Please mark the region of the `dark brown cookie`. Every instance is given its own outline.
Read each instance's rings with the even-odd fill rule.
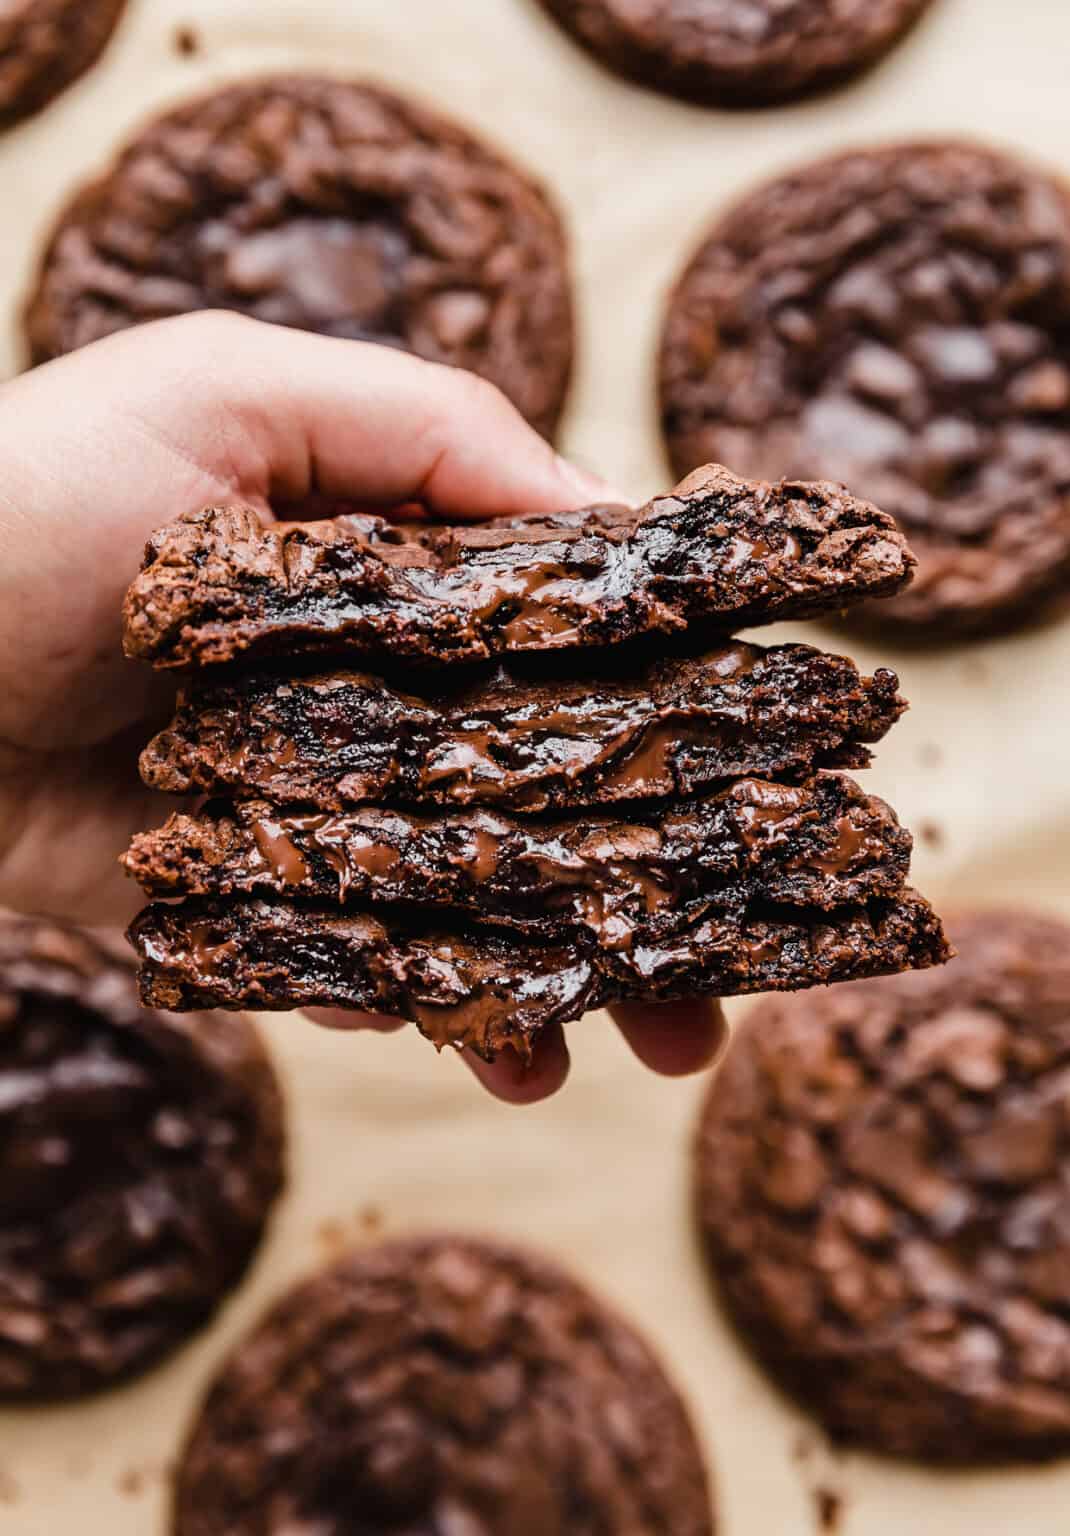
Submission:
[[[232,1015],[172,1017],[140,1008],[132,966],[84,934],[38,921],[1,916],[0,921],[0,1399],[56,1398],[86,1393],[142,1370],[202,1324],[245,1269],[282,1182],[283,1131],[278,1086],[251,1023]]]
[[[735,640],[697,656],[642,658],[614,649],[561,668],[496,666],[435,678],[417,698],[411,676],[393,680],[350,671],[291,676],[261,671],[225,678],[197,672],[184,684],[175,718],[142,752],[140,770],[146,784],[173,793],[205,792],[262,795],[279,805],[311,804],[329,812],[386,797],[408,804],[452,806],[483,804],[524,812],[614,804],[648,797],[695,793],[737,776],[798,779],[821,767],[867,767],[871,745],[881,739],[905,710],[895,674],[884,668],[865,678],[851,660],[798,644],[763,648]]]
[[[984,631],[1031,616],[1042,599],[1064,595],[1070,583],[1070,200],[1060,184],[1005,155],[961,144],[921,144],[858,152],[818,163],[756,191],[722,218],[689,266],[672,297],[660,358],[664,430],[679,473],[716,456],[746,475],[813,475],[839,479],[895,516],[919,558],[918,574],[909,592],[857,615],[922,637]]]
[[[682,1401],[651,1350],[633,1329],[562,1271],[536,1255],[458,1236],[415,1238],[357,1252],[286,1294],[230,1358],[207,1395],[177,1472],[174,1511],[174,1536],[267,1536],[271,1533],[346,1531],[421,1536],[713,1536],[710,1491],[701,1453]]]
[[[1070,1080],[1070,927],[1052,919],[1000,912],[968,917],[951,928],[960,956],[942,971],[863,983],[800,999],[763,1001],[748,1017],[713,1085],[698,1143],[698,1206],[727,1304],[767,1361],[818,1412],[837,1437],[920,1458],[985,1463],[994,1457],[1065,1453],[1070,1446],[1070,1217],[1068,1087]]]
[[[641,84],[707,105],[756,105],[795,97],[836,83],[865,69],[886,52],[916,21],[931,0],[639,0],[541,0],[547,10],[608,67]]]
[[[285,77],[235,85],[173,111],[149,126],[124,151],[104,178],[80,192],[58,219],[24,318],[31,357],[37,363],[140,321],[216,306],[327,335],[371,339],[476,372],[500,387],[539,430],[551,435],[563,405],[571,366],[572,324],[566,239],[557,215],[536,183],[455,124],[377,87],[316,78]]]
[[[909,581],[915,560],[889,517],[833,485],[747,482],[712,464],[644,507],[596,507],[551,517],[504,519],[455,527],[390,522],[358,514],[318,522],[263,524],[253,509],[208,508],[157,531],[146,546],[143,567],[124,599],[124,645],[127,655],[163,667],[216,665],[240,658],[346,651],[424,662],[463,662],[516,652],[541,652],[617,644],[644,634],[681,632],[690,624],[720,628],[825,613],[868,597],[895,593]]]
[[[745,778],[706,797],[634,808],[626,820],[585,812],[564,817],[522,818],[481,808],[419,816],[403,808],[364,807],[338,812],[281,810],[262,800],[210,805],[198,814],[174,814],[163,827],[136,836],[122,863],[150,896],[262,896],[441,914],[450,922],[459,916],[549,940],[645,947],[687,930],[709,911],[738,910],[762,902],[830,910],[877,896],[896,896],[905,884],[913,841],[884,801],[866,795],[847,775],[824,774],[796,786]]]
[[[4,128],[44,107],[93,65],[108,42],[122,14],[127,0],[6,0],[0,7],[0,128]]]
[[[660,1002],[703,994],[718,995],[793,989],[943,963],[948,953],[940,922],[926,902],[909,888],[897,896],[830,911],[774,907],[706,914],[668,939],[632,947],[572,941],[546,944],[472,923],[434,927],[427,918],[385,923],[368,914],[331,907],[237,898],[217,902],[200,897],[148,906],[135,920],[128,935],[141,958],[140,986],[146,1004],[171,1008],[243,1007],[283,1010],[315,1005],[365,1010],[413,1020],[434,1044],[471,1047],[488,1060],[507,1047],[528,1058],[538,1032],[616,1000]]]

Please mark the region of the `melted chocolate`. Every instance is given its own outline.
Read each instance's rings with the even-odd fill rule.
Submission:
[[[260,800],[218,807],[198,817],[175,815],[162,829],[137,836],[123,862],[151,895],[277,895],[376,905],[433,907],[550,937],[574,936],[621,948],[650,943],[693,924],[703,910],[739,910],[760,901],[829,909],[874,896],[894,896],[905,883],[912,841],[883,802],[866,796],[845,776],[828,774],[794,787],[746,778],[705,799],[644,809],[629,820],[592,819],[590,815],[520,819],[481,809],[422,817],[407,811],[371,807],[343,812],[283,812]]]
[[[141,773],[151,786],[183,794],[195,790],[262,795],[282,805],[313,804],[327,810],[385,797],[411,804],[490,805],[527,812],[691,793],[740,775],[798,778],[821,766],[865,767],[870,745],[884,735],[904,708],[893,672],[862,678],[851,661],[799,645],[764,648],[732,641],[696,657],[630,658],[620,666],[595,667],[588,659],[564,672],[492,665],[452,682],[453,673],[418,698],[389,679],[347,671],[281,678],[263,671],[215,682],[211,673],[186,684],[175,719],[142,754]]]
[[[677,632],[698,621],[726,627],[837,610],[865,597],[889,596],[909,582],[913,559],[889,517],[829,484],[743,482],[718,466],[709,466],[645,508],[599,507],[553,517],[444,528],[355,515],[309,524],[265,524],[249,508],[207,509],[159,531],[148,543],[142,572],[131,586],[123,609],[126,654],[165,667],[218,664],[240,657],[346,651],[410,658],[425,663],[475,660],[505,653],[615,644],[649,632]]]
[[[286,1010],[313,1005],[353,1008],[413,1019],[438,1043],[471,1048],[490,1060],[505,1047],[530,1057],[532,1041],[548,1025],[577,1018],[590,1009],[621,999],[656,1001],[699,995],[793,989],[944,962],[949,952],[938,920],[922,898],[906,889],[898,897],[824,912],[788,908],[705,915],[667,941],[619,947],[533,942],[466,923],[463,934],[449,933],[425,921],[406,922],[328,908],[238,898],[220,902],[191,897],[181,905],[155,904],[142,911],[128,934],[141,958],[140,984],[145,1002],[180,1010],[202,1005]]]

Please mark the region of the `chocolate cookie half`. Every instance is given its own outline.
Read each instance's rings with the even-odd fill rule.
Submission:
[[[1044,599],[1064,597],[1070,585],[1070,198],[1061,184],[1018,160],[978,146],[934,142],[855,152],[808,166],[752,193],[720,220],[690,263],[670,300],[660,364],[664,430],[678,474],[716,457],[748,475],[827,476],[844,482],[894,515],[919,559],[913,586],[893,601],[858,610],[855,617],[927,638],[986,631],[1031,617]]]
[[[418,698],[410,690],[414,680],[340,671],[303,676],[256,671],[222,679],[216,674],[194,674],[182,689],[176,718],[141,754],[141,776],[152,787],[179,794],[240,792],[265,797],[280,805],[310,804],[330,812],[387,796],[406,805],[480,805],[535,812],[696,793],[738,775],[798,779],[821,767],[866,767],[871,745],[881,739],[905,709],[894,672],[880,668],[872,678],[861,676],[852,661],[797,644],[764,649],[735,640],[698,656],[651,660],[615,649],[552,669],[497,665],[431,679]]]
[[[38,363],[140,321],[207,308],[222,308],[324,334],[379,341],[476,372],[500,387],[539,430],[551,435],[561,411],[571,369],[572,319],[566,239],[560,221],[540,186],[460,127],[379,87],[311,77],[283,77],[233,85],[160,117],[127,146],[107,175],[78,194],[61,215],[47,246],[24,320],[30,355]]]
[[[5,128],[44,107],[91,67],[106,46],[125,8],[126,0],[6,0],[0,9],[0,128]]]
[[[321,1004],[412,1019],[437,1046],[471,1047],[488,1060],[507,1047],[529,1058],[534,1038],[550,1024],[567,1022],[607,1003],[628,999],[654,1002],[697,996],[794,989],[941,963],[949,956],[941,925],[927,902],[906,888],[898,896],[830,910],[766,907],[709,914],[658,942],[623,947],[575,941],[543,943],[469,922],[451,930],[440,914],[380,918],[333,907],[242,898],[218,901],[194,896],[178,905],[158,902],[142,910],[128,932],[142,962],[139,975],[142,997],[148,1005],[184,1009],[206,1006],[284,1010]]]
[[[257,1244],[283,1178],[282,1107],[272,1070],[250,1022],[233,1015],[170,1017],[140,1008],[132,967],[83,933],[34,920],[0,916],[0,1399],[47,1399],[87,1393],[142,1370],[200,1326],[239,1279]]]
[[[730,626],[812,615],[897,591],[909,581],[914,560],[890,517],[832,485],[784,482],[774,486],[741,480],[718,466],[708,466],[644,508],[600,507],[549,517],[504,520],[454,527],[394,523],[360,514],[316,523],[264,524],[250,508],[206,509],[158,531],[147,544],[142,570],[123,604],[126,654],[162,667],[201,666],[280,653],[290,656],[345,650],[425,663],[477,660],[506,653],[609,645],[649,633],[682,631],[691,622]]]
[[[632,1328],[560,1270],[540,1257],[486,1242],[445,1236],[414,1238],[355,1253],[285,1295],[229,1359],[205,1399],[176,1474],[174,1536],[264,1536],[268,1532],[358,1529],[367,1536],[455,1532],[547,1536],[713,1536],[708,1478],[687,1412],[655,1356]]]
[[[951,928],[960,957],[944,970],[865,983],[799,999],[763,1001],[747,1019],[713,1085],[697,1147],[699,1212],[725,1301],[767,1362],[841,1438],[917,1458],[988,1464],[995,1457],[1065,1453],[1070,1445],[1070,1201],[1066,1102],[1070,1068],[1070,927],[1055,920],[1005,911],[963,918]]]
[[[634,0],[541,0],[547,10],[604,64],[641,84],[708,105],[757,105],[795,97],[833,84],[866,68],[886,52],[920,16],[930,0],[697,0],[665,0],[636,4]]]
[[[912,840],[883,801],[867,796],[845,775],[825,774],[797,786],[746,778],[708,797],[639,808],[626,821],[581,812],[569,817],[523,818],[480,809],[419,816],[405,809],[368,807],[338,812],[283,811],[262,800],[210,806],[202,815],[173,815],[164,827],[136,836],[122,863],[150,895],[269,896],[376,907],[433,908],[448,921],[460,914],[543,938],[597,942],[611,948],[655,944],[695,924],[708,910],[735,910],[763,902],[831,909],[877,896],[896,896],[906,883]]]

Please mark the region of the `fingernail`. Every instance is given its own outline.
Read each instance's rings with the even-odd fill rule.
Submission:
[[[577,505],[600,503],[630,505],[630,499],[599,476],[584,470],[559,454],[555,455],[557,472],[580,499]]]

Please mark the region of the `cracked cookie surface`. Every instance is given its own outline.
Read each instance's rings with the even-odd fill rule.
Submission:
[[[1064,1453],[1070,1442],[1070,1325],[1066,1305],[1070,1250],[1066,1099],[1070,1073],[1070,928],[1058,921],[1009,911],[966,916],[949,926],[959,957],[942,970],[865,982],[802,998],[763,1001],[747,1018],[710,1092],[697,1145],[697,1206],[726,1305],[772,1369],[844,1440],[923,1459],[986,1463],[994,1457]]]

